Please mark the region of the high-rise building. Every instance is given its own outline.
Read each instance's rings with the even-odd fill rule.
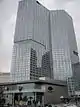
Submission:
[[[53,60],[53,65],[54,79],[65,80],[69,77],[72,77],[73,75],[73,68],[72,70],[73,66],[72,68],[73,64],[80,62],[79,61],[79,59],[77,51],[77,46],[75,36],[73,25],[72,19],[70,15],[63,10],[58,10],[54,11],[51,11],[50,14],[50,23],[51,27],[50,25],[51,35],[52,50]]]
[[[34,0],[23,0],[19,2],[16,24],[14,40],[13,53],[12,59],[11,76],[12,81],[21,81],[33,79],[39,79],[39,77],[46,77],[53,78],[57,80],[67,80],[68,77],[72,77],[73,73],[72,72],[72,64],[73,64],[77,63],[79,59],[78,58],[77,48],[74,30],[73,27],[72,18],[63,10],[50,11],[40,4],[38,1]]]
[[[50,39],[49,36],[49,10],[42,6],[38,1],[34,0],[23,0],[19,2],[18,10],[17,15],[16,25],[15,32],[14,40],[13,53],[12,61],[11,76],[12,81],[21,81],[33,79],[38,79],[40,77],[52,77],[51,70],[51,63],[50,65],[52,59],[51,58],[49,40]]]

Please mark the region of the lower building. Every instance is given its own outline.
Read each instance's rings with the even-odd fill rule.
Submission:
[[[60,99],[61,96],[67,97],[68,95],[67,89],[67,85],[66,83],[62,81],[44,80],[35,80],[33,81],[29,80],[31,81],[20,82],[16,82],[6,83],[0,84],[0,86],[3,86],[4,88],[5,104],[6,105],[8,104],[9,106],[9,104],[13,106],[17,104],[21,104],[19,103],[22,102],[25,104],[25,103],[30,104],[35,104],[37,105],[40,101],[40,105],[43,104],[41,105],[48,104],[55,104],[60,103],[61,100]]]
[[[10,82],[10,74],[11,73],[7,72],[2,73],[1,71],[0,76],[0,83],[9,82]]]
[[[76,80],[80,81],[80,62],[74,64],[72,64],[73,74],[73,75],[75,79]]]
[[[73,77],[69,77],[67,80],[68,92],[69,97],[70,96],[75,95],[75,79]]]
[[[80,63],[78,62],[79,63],[72,64],[73,76],[68,78],[67,82],[68,88],[68,92],[70,96],[73,95],[79,94],[80,96]]]
[[[73,77],[72,78],[68,78],[67,82],[68,90],[68,95],[71,96],[80,95],[80,80],[77,79]]]

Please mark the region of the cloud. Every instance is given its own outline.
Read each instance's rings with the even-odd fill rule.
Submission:
[[[0,45],[1,47],[2,40],[2,36],[1,27],[0,29]]]
[[[2,0],[0,0],[0,3],[4,1]]]
[[[13,40],[15,27],[16,17],[17,10],[18,0],[5,0],[1,2],[0,3],[0,72],[9,72],[10,68],[11,61],[12,51]]]

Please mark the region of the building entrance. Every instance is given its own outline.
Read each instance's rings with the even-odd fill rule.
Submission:
[[[6,97],[6,102],[5,102],[5,105],[7,105],[9,107],[10,106],[10,107],[16,107],[16,106],[22,107],[24,106],[27,107],[27,106],[31,106],[31,107],[37,107],[44,104],[43,103],[44,101],[43,101],[43,95],[45,95],[42,92],[29,92],[29,93],[28,92],[26,93],[26,92],[23,92],[23,93],[12,93],[12,94],[10,93],[10,94],[7,94],[7,97]],[[9,100],[12,100],[12,101]],[[11,102],[9,103],[9,102]],[[5,96],[6,96],[6,95]],[[9,101],[9,102],[8,101]]]

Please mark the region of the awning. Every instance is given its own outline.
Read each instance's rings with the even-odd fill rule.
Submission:
[[[38,89],[31,89],[27,90],[18,91],[20,90],[7,91],[4,91],[4,94],[8,94],[17,93],[25,93],[38,92],[44,92],[44,90]]]

